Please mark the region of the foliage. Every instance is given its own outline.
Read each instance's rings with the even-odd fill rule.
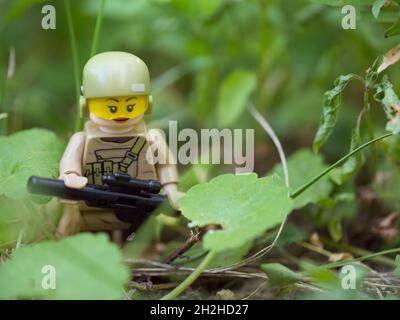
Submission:
[[[210,224],[222,225],[222,230],[209,231],[205,236],[203,242],[204,248],[219,252],[240,247],[262,234],[268,229],[273,227],[280,223],[293,207],[292,201],[289,197],[289,191],[284,185],[282,180],[276,176],[263,177],[258,179],[256,174],[238,175],[227,174],[219,176],[206,183],[194,186],[180,202],[183,215],[192,221],[190,225],[201,227]]]
[[[262,270],[265,271],[268,277],[268,285],[273,287],[276,286],[283,286],[292,284],[297,282],[301,280],[301,276],[283,265],[278,263],[270,263],[261,265]]]
[[[0,154],[2,155],[0,159],[0,194],[12,199],[21,199],[27,196],[26,183],[29,177],[32,175],[51,177],[57,177],[58,173],[58,162],[62,153],[63,145],[53,132],[42,129],[32,129],[21,131],[12,135],[0,137]]]
[[[318,151],[323,144],[325,143],[332,132],[337,122],[342,93],[350,81],[355,79],[358,77],[353,74],[348,74],[350,75],[341,76],[335,80],[334,84],[334,88],[326,92],[325,91],[323,102],[323,114],[321,118],[320,125],[315,137],[313,145],[314,150]]]
[[[19,249],[0,269],[0,283],[6,283],[9,279],[13,279],[13,286],[0,286],[0,298],[14,299],[19,298],[53,299],[119,299],[123,297],[123,291],[129,277],[128,269],[122,264],[122,255],[115,245],[110,243],[105,235],[82,234],[57,242],[49,241]],[[50,290],[47,286],[52,286],[50,278],[44,278],[45,274],[51,275],[54,270],[54,288]],[[52,269],[45,269],[49,265]]]
[[[184,298],[215,298],[214,290],[230,286],[238,297],[270,298],[351,299],[392,298],[400,295],[385,288],[399,273],[398,249],[400,242],[396,213],[399,209],[400,127],[398,88],[400,81],[397,62],[400,58],[398,43],[400,30],[399,1],[353,0],[357,15],[357,30],[341,30],[342,6],[351,1],[333,0],[292,1],[238,0],[174,0],[52,1],[57,11],[57,29],[44,31],[40,28],[42,0],[0,1],[0,280],[1,298],[69,299],[74,298],[122,299],[125,290],[135,288],[131,298],[158,298],[169,291],[155,289],[178,282],[178,287],[163,298],[173,298],[184,292]],[[181,199],[182,215],[177,216],[168,209],[150,218],[120,250],[101,235],[83,234],[59,241],[51,240],[61,212],[59,202],[27,197],[26,180],[31,175],[58,177],[58,162],[68,137],[81,124],[77,114],[81,67],[93,53],[108,50],[128,51],[144,58],[152,74],[152,92],[155,98],[152,118],[147,121],[149,127],[168,128],[168,120],[178,120],[179,128],[247,128],[255,128],[255,171],[269,173],[265,178],[255,174],[232,176],[233,167],[201,164],[178,168],[182,171],[180,190],[189,192]],[[245,109],[253,103],[277,132],[288,158],[290,189],[284,186],[282,167],[270,142]],[[358,274],[356,290],[343,290],[341,268],[351,255]],[[59,277],[55,291],[40,288],[43,264],[55,265]],[[210,285],[199,281],[198,290],[185,290],[206,270],[215,274]],[[248,292],[248,286],[259,280],[260,275],[268,278],[266,291]],[[183,247],[196,234],[197,242],[169,263],[175,267],[164,266],[173,253]],[[121,251],[131,272],[122,263]],[[364,265],[375,270],[368,273]],[[390,134],[381,136],[385,128]]]
[[[250,95],[256,87],[256,78],[254,74],[250,72],[242,70],[235,70],[227,76],[222,83],[216,108],[217,108],[217,121],[220,127],[224,127],[228,126],[236,122],[240,115],[242,114]]]
[[[360,152],[350,158],[344,163],[342,167],[338,168],[335,173],[332,173],[331,177],[336,183],[340,185],[346,181],[351,177],[355,175],[364,163],[365,159],[363,153]],[[355,149],[361,145],[361,140],[360,133],[358,129],[353,129],[351,137],[350,152]]]
[[[288,160],[288,167],[290,178],[290,184],[292,189],[296,189],[302,185],[306,181],[310,180],[327,168],[327,166],[321,156],[317,155],[306,149],[303,149],[290,156]],[[294,199],[294,208],[299,209],[311,203],[316,203],[328,196],[332,189],[332,184],[326,176],[318,182],[314,184],[306,191],[298,197]],[[279,164],[271,170],[282,177],[283,177],[282,165]]]
[[[379,85],[376,90],[375,99],[382,103],[383,107],[388,119],[388,123],[385,129],[396,134],[400,133],[400,101],[395,92],[394,91],[393,86],[389,80],[387,76],[385,76],[382,81]]]
[[[60,140],[53,132],[43,129],[29,129],[12,134],[8,136],[0,136],[0,209],[1,213],[0,218],[0,241],[1,245],[7,247],[16,241],[29,241],[36,238],[45,236],[51,239],[52,235],[48,228],[56,223],[58,210],[52,203],[47,206],[38,207],[31,202],[33,200],[38,203],[47,203],[50,199],[46,197],[32,197],[28,195],[26,185],[29,177],[32,175],[51,177],[58,177],[58,164],[63,148],[63,144]],[[50,207],[53,212],[49,217],[46,212]]]

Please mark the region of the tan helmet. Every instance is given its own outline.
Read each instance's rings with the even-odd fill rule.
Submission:
[[[146,65],[141,59],[134,55],[126,52],[111,51],[98,54],[89,59],[83,70],[83,80],[81,105],[85,110],[86,99],[91,98],[111,97],[116,96],[141,95],[150,95],[150,79],[148,69]],[[151,97],[149,97],[149,104],[151,101]]]

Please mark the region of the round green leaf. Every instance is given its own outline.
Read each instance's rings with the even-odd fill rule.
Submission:
[[[222,230],[209,231],[204,237],[203,245],[205,249],[219,252],[229,249],[237,248],[246,244],[262,234],[267,230],[278,225],[292,209],[293,201],[289,196],[289,190],[277,175],[257,179],[256,173],[241,175],[226,174],[216,177],[209,182],[197,185],[190,189],[186,196],[182,198],[180,202],[183,215],[192,221],[192,225],[203,226],[210,224],[221,224]]]
[[[123,259],[118,247],[111,243],[105,234],[94,234],[84,233],[58,241],[50,241],[20,248],[0,268],[0,299],[19,299],[23,298],[46,299],[119,299],[123,297],[123,291],[129,279],[129,270],[122,264]],[[54,269],[55,282],[54,280],[55,289],[47,287],[48,282],[46,276],[50,276],[49,266]]]

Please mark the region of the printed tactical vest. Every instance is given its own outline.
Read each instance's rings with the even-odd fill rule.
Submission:
[[[86,138],[83,159],[83,175],[88,178],[88,183],[93,184],[102,185],[102,176],[114,174],[118,172],[129,174],[132,178],[136,178],[145,180],[152,179],[157,179],[155,167],[146,160],[146,154],[149,144],[146,138],[146,129],[143,122],[137,125],[132,131],[118,135],[105,133],[99,129],[95,123],[89,121],[86,125]]]

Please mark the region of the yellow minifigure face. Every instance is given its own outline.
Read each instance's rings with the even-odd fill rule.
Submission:
[[[89,112],[94,114],[96,116],[107,120],[111,120],[122,121],[130,119],[135,118],[145,113],[148,107],[148,96],[142,95],[144,96],[123,96],[100,98],[92,98],[88,99]]]

